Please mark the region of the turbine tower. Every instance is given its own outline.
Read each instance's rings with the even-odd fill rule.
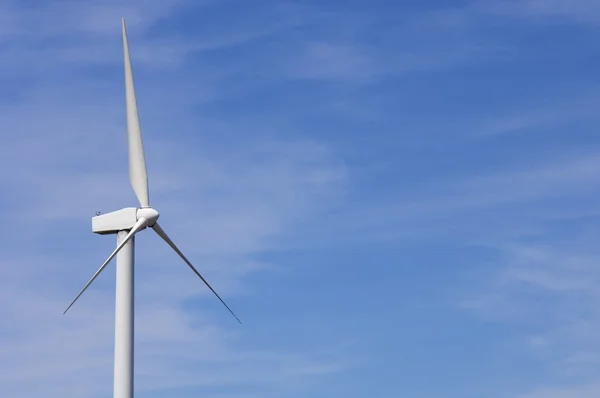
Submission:
[[[179,249],[157,222],[160,213],[150,206],[146,165],[134,89],[133,77],[126,31],[125,19],[122,18],[125,79],[130,182],[139,202],[140,208],[130,207],[97,216],[92,218],[92,231],[102,235],[117,234],[117,247],[109,256],[66,309],[65,314],[116,255],[116,290],[114,368],[114,398],[133,398],[134,384],[134,251],[135,235],[148,227],[152,229],[169,245],[204,283],[238,321],[242,323],[218,294]]]

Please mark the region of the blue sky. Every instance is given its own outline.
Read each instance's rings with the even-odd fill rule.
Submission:
[[[120,17],[126,16],[153,204],[161,213],[161,225],[245,322],[240,327],[166,245],[146,231],[137,238],[136,397],[300,398],[330,396],[431,398],[588,398],[600,396],[599,226],[600,218],[600,118],[594,110],[600,101],[599,69],[600,7],[594,0],[517,0],[399,2],[383,1],[133,1],[4,1],[0,5],[0,123],[1,249],[0,298],[0,395],[25,397],[103,397],[112,394],[114,264],[108,268],[65,317],[61,312],[114,247],[114,238],[92,235],[90,219],[96,211],[106,212],[137,203],[128,181]]]

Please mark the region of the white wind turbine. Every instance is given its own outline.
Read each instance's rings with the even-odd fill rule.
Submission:
[[[140,208],[126,208],[91,218],[93,232],[100,234],[117,234],[117,247],[87,283],[67,308],[65,314],[115,256],[117,257],[116,284],[114,373],[114,398],[133,398],[134,385],[133,380],[134,358],[134,246],[135,234],[148,227],[152,228],[181,258],[206,285],[237,320],[241,323],[237,317],[206,280],[183,254],[157,222],[159,215],[158,211],[150,207],[146,167],[135,95],[132,71],[127,38],[125,19],[122,18],[122,29],[124,53],[125,79],[130,181],[140,204]]]

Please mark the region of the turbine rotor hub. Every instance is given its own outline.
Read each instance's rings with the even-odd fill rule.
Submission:
[[[158,211],[154,209],[149,207],[144,207],[146,208],[141,208],[137,210],[137,219],[144,218],[147,220],[147,225],[148,227],[152,227],[156,222],[159,217],[159,213]]]

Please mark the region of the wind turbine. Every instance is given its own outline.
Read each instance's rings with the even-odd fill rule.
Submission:
[[[240,323],[237,317],[218,294],[179,249],[157,222],[160,213],[150,206],[147,173],[139,120],[135,96],[133,79],[125,21],[124,17],[122,21],[126,98],[130,182],[140,204],[140,208],[129,207],[92,218],[92,231],[102,235],[117,234],[117,247],[109,256],[66,309],[65,314],[116,255],[116,290],[114,368],[114,398],[133,398],[134,340],[134,249],[135,235],[149,226],[173,249]]]

